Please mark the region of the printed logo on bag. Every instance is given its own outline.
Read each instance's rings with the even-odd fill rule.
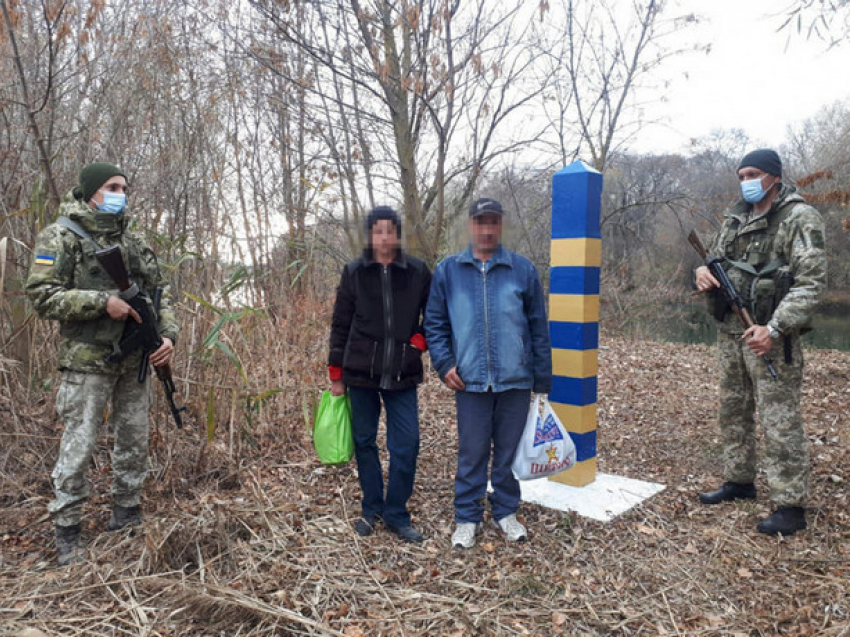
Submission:
[[[548,414],[544,421],[538,425],[535,431],[535,436],[533,446],[536,447],[557,440],[563,440],[563,435],[555,420],[551,414]]]
[[[545,464],[538,462],[532,462],[529,475],[535,476],[539,475],[548,476],[561,471],[565,471],[573,466],[568,455],[567,457],[560,461],[553,464],[548,462]]]
[[[572,465],[569,455],[560,460],[558,457],[558,448],[553,443],[549,448],[545,449],[547,456],[547,463],[530,462],[530,475],[549,475],[570,468]]]

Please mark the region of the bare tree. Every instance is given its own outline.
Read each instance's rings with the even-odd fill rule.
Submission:
[[[304,98],[318,106],[313,110],[324,117],[319,126],[335,165],[334,173],[344,215],[359,226],[362,209],[377,201],[400,200],[412,249],[432,261],[438,256],[448,207],[458,210],[468,201],[483,170],[490,162],[536,137],[532,126],[507,135],[508,128],[539,89],[523,87],[518,81],[532,66],[532,57],[522,44],[525,27],[518,4],[494,9],[480,0],[466,7],[457,1],[431,0],[391,2],[387,0],[352,0],[347,4],[306,3],[290,6],[288,13],[269,0],[253,0],[256,10],[278,29],[279,37],[305,52],[315,64],[316,81],[310,84]],[[311,31],[297,32],[294,16],[303,11],[323,36],[311,39]],[[459,200],[448,206],[445,197],[448,184],[460,180]],[[364,175],[358,184],[354,174]]]
[[[781,14],[782,23],[778,29],[788,32],[788,44],[794,35],[804,37],[808,39],[815,37],[825,42],[829,48],[839,46],[846,42],[847,35],[850,34],[850,3],[846,0],[796,0],[788,5]]]
[[[797,178],[796,182],[808,201],[819,208],[824,219],[827,235],[828,275],[827,279],[830,289],[846,289],[850,283],[850,271],[845,256],[850,248],[850,219],[846,210],[850,203],[850,122],[850,101],[844,100],[825,107],[816,115],[789,131],[789,142],[786,150],[788,171]]]
[[[638,128],[647,124],[641,100],[648,98],[644,89],[659,90],[658,72],[666,58],[682,53],[684,49],[667,47],[669,35],[697,21],[696,16],[690,14],[668,18],[666,4],[658,1],[619,3],[610,1],[564,0],[557,3],[546,3],[549,24],[564,25],[542,32],[538,47],[546,65],[548,86],[543,109],[547,115],[557,152],[564,164],[577,155],[588,155],[590,164],[600,172],[607,167],[609,157],[623,147]]]

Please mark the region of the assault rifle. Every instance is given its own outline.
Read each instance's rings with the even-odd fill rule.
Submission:
[[[709,255],[701,239],[694,229],[688,234],[688,241],[703,260],[710,273],[720,284],[720,290],[733,311],[745,329],[747,329],[755,324],[745,306],[744,302],[731,282],[721,264],[722,259],[715,256]],[[771,357],[765,354],[762,358],[772,379],[778,380],[778,376]]]
[[[143,352],[139,369],[138,381],[142,384],[146,380],[149,368],[148,355],[158,349],[162,344],[162,340],[156,328],[157,314],[161,300],[162,288],[157,288],[152,301],[153,313],[149,305],[147,296],[129,277],[119,246],[113,246],[108,248],[97,250],[95,255],[101,265],[119,288],[119,297],[130,305],[141,318],[141,324],[129,317],[125,323],[124,331],[116,349],[105,359],[111,363],[117,363],[141,348]],[[186,407],[177,407],[174,400],[175,389],[170,364],[154,368],[157,376],[162,383],[169,406],[178,428],[183,428],[181,413]]]

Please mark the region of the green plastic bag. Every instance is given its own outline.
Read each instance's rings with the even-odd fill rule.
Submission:
[[[354,453],[354,444],[351,426],[351,411],[350,400],[347,393],[341,396],[333,396],[330,391],[324,390],[314,418],[313,441],[315,449],[320,460],[323,464],[332,465],[344,464],[349,462]]]

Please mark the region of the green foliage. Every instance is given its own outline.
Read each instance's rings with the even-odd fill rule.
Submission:
[[[272,388],[264,391],[258,394],[249,394],[245,396],[245,404],[244,409],[248,426],[253,428],[254,424],[254,416],[259,413],[260,409],[269,399],[283,391],[281,388]]]
[[[219,319],[209,333],[204,337],[201,348],[206,353],[208,361],[215,350],[221,351],[233,364],[246,386],[249,382],[241,361],[228,344],[221,339],[222,329],[229,323],[235,323],[247,316],[255,316],[266,317],[267,315],[262,311],[247,307],[234,311],[224,310],[203,299],[196,295],[186,292],[186,296],[197,302],[203,307],[218,315]]]
[[[301,259],[297,259],[290,262],[287,266],[287,270],[291,270],[297,268],[296,274],[295,274],[290,283],[290,287],[295,287],[297,283],[302,276],[307,270],[309,266],[309,262],[305,261]]]
[[[215,415],[215,399],[213,387],[209,387],[206,406],[206,434],[207,442],[211,442],[214,440],[216,428]]]
[[[228,324],[237,323],[245,317],[252,316],[267,318],[265,313],[250,307],[244,307],[237,310],[229,310],[223,309],[196,295],[184,293],[190,298],[206,309],[217,315],[218,319],[213,327],[204,338],[200,347],[203,359],[209,364],[216,351],[223,353],[237,371],[242,381],[243,390],[251,385],[244,366],[240,359],[223,337],[224,330]],[[281,388],[270,388],[258,393],[244,392],[242,410],[247,426],[241,428],[240,435],[255,450],[258,446],[251,432],[255,426],[255,419],[263,405],[276,395],[283,391]],[[211,442],[214,438],[216,430],[215,417],[215,393],[211,386],[208,392],[206,408],[206,430],[207,440]],[[237,268],[234,272],[235,278],[231,277],[230,282],[235,283],[244,271]],[[234,388],[232,399],[235,403],[242,392],[239,388]]]
[[[243,287],[253,279],[253,273],[248,267],[243,264],[237,264],[232,270],[227,280],[222,288],[222,295],[227,298],[236,291]]]
[[[200,253],[189,251],[180,254],[176,260],[169,262],[159,260],[159,264],[166,270],[169,272],[174,272],[185,262],[189,260],[196,259],[202,262],[203,257]]]

